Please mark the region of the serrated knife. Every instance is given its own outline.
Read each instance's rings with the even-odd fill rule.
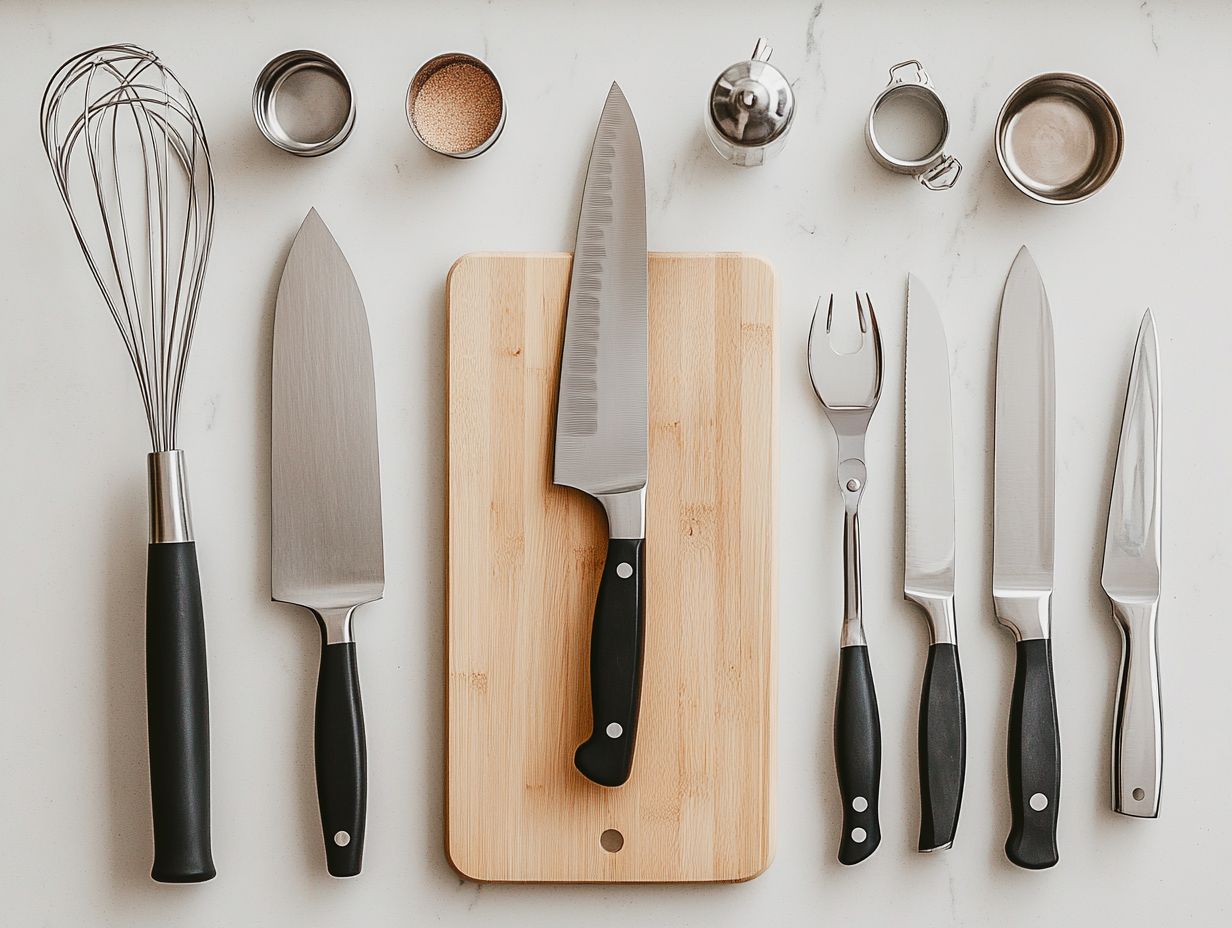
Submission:
[[[320,623],[322,650],[317,692],[314,742],[318,798],[329,874],[340,877],[358,875],[362,864],[366,811],[366,746],[352,620],[356,606],[382,598],[384,582],[382,524],[374,372],[368,323],[360,292],[346,259],[319,215],[312,209],[301,225],[286,261],[277,295],[273,345],[271,471],[272,489],[272,599],[307,607]]]
[[[909,274],[906,329],[905,394],[905,551],[904,596],[921,607],[929,625],[930,643],[921,694],[918,741],[921,817],[918,850],[925,852],[951,847],[955,836],[964,786],[966,750],[965,707],[955,619],[955,547],[954,474],[949,355],[943,324],[935,304],[919,278]]]
[[[592,149],[584,188],[568,299],[557,405],[553,479],[556,484],[579,489],[595,498],[606,511],[609,540],[594,613],[590,645],[591,735],[575,750],[576,769],[593,782],[611,787],[625,783],[631,774],[639,710],[644,636],[644,544],[648,446],[646,193],[641,145],[633,115],[619,86],[613,82],[604,106]]]
[[[1055,389],[1053,329],[1048,299],[1037,266],[1025,246],[1017,254],[1006,280],[1001,303],[997,346],[994,469],[993,596],[997,619],[1016,637],[1016,667],[1009,715],[1007,760],[1012,826],[1004,849],[1009,860],[1022,868],[1043,869],[1058,863],[1056,836],[1060,780],[1060,750],[1050,633],[1054,564],[1055,520]]]
[[[1156,627],[1160,595],[1162,451],[1158,345],[1153,317],[1149,309],[1142,319],[1134,351],[1111,495],[1102,572],[1102,585],[1112,603],[1114,616],[1122,636],[1122,656],[1115,708],[1112,762],[1113,809],[1124,815],[1146,818],[1158,817],[1162,770],[1162,723]]]

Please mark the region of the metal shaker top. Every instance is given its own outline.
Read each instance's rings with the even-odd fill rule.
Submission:
[[[717,78],[712,88],[709,107],[712,123],[721,136],[734,145],[749,146],[766,146],[788,132],[794,114],[794,94],[788,79],[768,61],[773,51],[764,39],[758,39],[751,59],[733,64]]]

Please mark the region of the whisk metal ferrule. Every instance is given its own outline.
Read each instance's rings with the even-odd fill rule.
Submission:
[[[150,544],[157,544],[190,542],[194,540],[188,499],[184,452],[180,450],[150,452],[148,459],[150,529]]]

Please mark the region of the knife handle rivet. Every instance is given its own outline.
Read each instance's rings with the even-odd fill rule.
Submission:
[[[617,565],[616,570],[617,576],[622,579],[627,579],[633,574],[633,568],[628,562],[622,562]]]
[[[850,836],[852,841],[858,844],[862,843],[866,840],[867,836],[866,830],[860,827],[853,828]]]
[[[1135,801],[1142,801],[1145,797],[1145,791],[1141,788],[1135,788],[1132,792],[1132,796]]]
[[[344,847],[348,846],[351,840],[350,834],[342,829],[334,834],[333,839],[336,846],[340,847]]]
[[[859,479],[853,477],[848,480],[846,484],[846,489],[851,492],[859,491],[861,487],[861,483]]]
[[[1049,803],[1048,798],[1042,793],[1037,792],[1030,797],[1029,804],[1032,810],[1039,812],[1045,810]]]
[[[853,799],[851,804],[854,811],[857,812],[864,812],[868,807],[868,802],[866,798],[862,796],[858,796]]]
[[[619,722],[611,722],[605,727],[605,732],[610,739],[618,739],[623,733],[623,728]]]

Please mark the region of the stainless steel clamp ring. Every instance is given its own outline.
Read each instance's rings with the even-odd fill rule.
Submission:
[[[870,109],[865,128],[866,144],[873,158],[884,167],[896,173],[914,176],[929,190],[943,190],[952,187],[961,173],[961,165],[956,158],[944,152],[950,125],[947,111],[922,64],[916,60],[908,60],[895,65],[889,71],[890,81],[875,99]],[[877,124],[882,110],[889,101],[903,98],[913,98],[924,103],[924,108],[936,122],[935,141],[926,153],[917,157],[908,157],[890,152],[878,137]]]

